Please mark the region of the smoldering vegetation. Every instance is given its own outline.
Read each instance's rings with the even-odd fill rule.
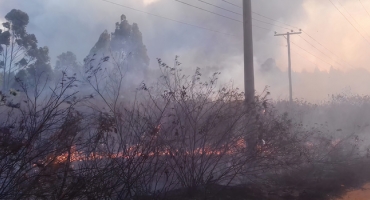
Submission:
[[[113,65],[110,72],[99,69],[110,59],[102,59],[102,65],[86,65],[87,70],[86,87],[90,87],[91,94],[80,95],[79,88],[75,86],[77,79],[63,71],[61,81],[34,94],[24,86],[22,90],[3,95],[1,137],[1,198],[6,199],[42,198],[49,199],[87,199],[91,198],[126,199],[142,199],[217,198],[230,193],[252,198],[280,198],[325,199],[342,194],[348,189],[358,187],[367,182],[369,177],[367,170],[369,151],[365,144],[368,125],[365,120],[369,104],[368,97],[338,97],[320,106],[297,101],[293,105],[286,102],[272,102],[267,96],[257,96],[254,103],[245,105],[242,92],[231,86],[217,87],[217,73],[207,81],[202,81],[200,69],[192,77],[181,73],[178,60],[170,67],[158,59],[159,68],[162,74],[155,83],[143,83],[133,91],[122,90],[121,85],[125,82],[120,65]],[[349,116],[358,116],[360,110],[364,115],[355,127]],[[95,76],[110,78],[101,82],[96,82]],[[17,96],[20,103],[14,102]]]
[[[49,74],[37,67],[51,65],[36,45],[25,46],[38,54],[24,54],[27,61],[20,65],[24,71],[4,72],[7,82],[1,93],[0,116],[0,199],[331,199],[339,197],[352,188],[359,188],[370,180],[370,174],[367,169],[370,153],[367,135],[370,104],[368,96],[338,95],[320,105],[297,100],[293,103],[270,100],[268,91],[256,96],[253,103],[245,103],[243,92],[231,84],[225,85],[217,83],[221,74],[217,72],[208,77],[202,76],[202,69],[198,68],[192,74],[184,73],[179,58],[175,58],[171,65],[157,58],[158,69],[152,72],[146,68],[148,62],[137,25],[130,25],[123,15],[113,34],[104,33],[82,64],[78,64],[73,53],[67,52],[58,57],[57,67]],[[19,32],[9,26],[10,40],[1,40],[5,52],[14,38],[23,39],[28,38],[26,32]],[[16,42],[23,51],[26,43]],[[14,11],[7,20],[17,13],[25,17],[20,11]],[[5,61],[3,67],[11,67]]]

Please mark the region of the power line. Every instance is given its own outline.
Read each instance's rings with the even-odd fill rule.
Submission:
[[[255,25],[251,25],[254,27],[258,28],[269,31],[273,31],[273,30],[266,28]]]
[[[306,57],[299,53],[295,51],[294,54],[296,54],[310,62],[317,66],[317,63],[315,63]]]
[[[330,50],[321,43],[314,38],[306,32],[304,31],[301,32],[305,34],[306,34],[306,35],[322,47],[324,48],[333,55],[337,58],[341,59],[341,60],[349,66],[353,67],[352,68],[354,67],[347,62],[342,59],[337,55]]]
[[[364,9],[370,18],[370,13],[369,12],[365,7],[361,0],[359,0],[359,1]]]
[[[331,67],[333,65],[320,58],[316,56],[307,50],[293,42],[294,41],[291,41],[294,45],[298,47],[302,50],[314,57],[326,63],[327,65],[328,63]],[[315,63],[309,59],[305,56],[297,52],[295,52],[295,53],[303,58],[304,58],[314,64],[317,65],[317,63]],[[273,44],[277,46],[286,48],[287,46],[288,45],[277,44]]]
[[[239,39],[241,38],[236,35],[235,35],[219,31],[196,25],[181,21],[173,19],[160,15],[151,13],[141,10],[127,6],[106,0],[101,0],[103,1],[112,4],[129,9],[135,11],[139,12],[153,16],[164,19],[170,21],[197,28],[212,32],[219,34],[227,35],[231,36],[236,37]],[[308,51],[299,46],[293,42],[292,43],[308,53],[313,56],[325,62],[326,63],[331,65],[331,64],[314,55]],[[273,31],[273,30],[263,27],[257,25],[253,25],[253,27],[260,28],[258,29],[269,31]],[[331,51],[325,47],[312,37],[306,33],[310,38],[314,40],[329,51]],[[276,25],[263,21],[255,19],[253,20],[259,21],[262,23],[264,23],[276,26]],[[284,27],[279,26],[277,26],[285,29],[289,29]]]
[[[256,21],[267,24],[277,27],[288,30],[290,31],[291,29],[278,25],[276,25],[272,23],[266,22],[258,19],[252,18],[255,22]]]
[[[174,0],[178,2],[194,8],[210,13],[223,17],[228,19],[242,23],[243,23],[243,21],[236,19],[223,15],[207,10],[194,5],[178,0]]]
[[[261,17],[263,17],[270,20],[280,23],[284,24],[285,25],[289,26],[293,28],[300,29],[298,27],[294,26],[291,25],[284,22],[281,22],[277,20],[271,18],[263,15],[256,12],[252,12],[252,13]]]
[[[229,12],[242,16],[244,16],[240,13],[238,13],[228,9],[226,9],[222,7],[212,4],[208,2],[202,1],[204,0],[198,0],[201,2],[215,7]]]
[[[330,50],[318,41],[306,32],[302,30],[302,33],[306,34],[309,37],[314,41],[320,45],[320,46],[324,48],[329,52],[335,56],[337,58],[338,58],[340,57],[335,54]],[[264,15],[254,12],[253,13],[257,15],[258,15],[267,19],[269,19],[276,22],[282,23],[286,25],[291,27],[299,29],[298,28],[298,27],[278,21]],[[352,66],[345,61],[341,59],[343,62],[352,67],[354,66]],[[324,54],[324,53],[320,51],[320,52]],[[316,47],[313,48],[317,49]],[[312,45],[311,43],[310,45]]]
[[[222,32],[215,30],[200,26],[192,24],[186,22],[180,21],[163,16],[151,13],[137,9],[120,4],[106,0],[102,0],[102,1],[116,5],[122,7],[129,9],[146,14],[160,18],[171,21],[186,25],[194,27],[205,30],[213,32],[219,34],[227,35],[232,36],[238,37],[238,36],[231,34],[223,32]]]
[[[324,60],[319,57],[318,57],[311,53],[309,51],[298,45],[292,41],[290,42],[307,53],[316,58],[319,59],[329,65],[334,66],[332,64]]]
[[[329,0],[334,7],[338,10],[338,13],[339,11],[341,15],[346,19],[349,24],[350,22],[350,24],[363,38],[365,40],[369,43],[370,43],[364,36],[353,24],[343,13],[332,1],[333,0]]]
[[[223,32],[215,30],[200,26],[177,20],[172,19],[170,18],[155,14],[144,11],[130,7],[120,4],[106,0],[102,0],[102,1],[116,5],[122,7],[129,9],[146,14],[150,15],[167,20],[190,26],[208,31],[214,32],[214,33],[226,35],[233,36],[239,39],[241,39],[240,37],[236,35]],[[260,29],[269,31],[273,31],[273,30],[263,27],[261,27],[257,25],[254,25],[252,26]]]
[[[342,66],[344,66],[338,62],[319,49],[311,43],[304,38],[300,36],[303,40],[322,54],[339,65]],[[281,23],[294,28],[296,28],[298,27],[278,21],[274,19],[258,13],[254,12],[251,12],[257,15],[276,22]],[[278,27],[283,29],[290,30],[290,29],[285,27],[274,24],[264,21],[258,19],[252,18],[254,20],[263,23]],[[305,32],[303,32],[321,46],[327,50],[337,58],[339,57],[336,55],[331,51],[315,39],[307,33]],[[240,14],[235,12],[221,7],[204,1],[202,0],[198,0],[204,3],[218,8],[230,12],[241,15]],[[187,3],[176,0],[177,1],[185,4],[189,6],[194,7],[213,14],[220,15],[217,13],[215,13],[198,7]],[[241,7],[228,1],[224,0],[223,1],[227,3],[235,6],[241,8]],[[254,24],[254,27],[270,31],[272,30],[263,27],[255,26]],[[345,63],[352,67],[351,65],[350,65],[346,62],[342,60]],[[313,55],[312,53],[309,54]],[[338,11],[340,11],[339,8]],[[224,17],[223,14],[222,17]]]
[[[239,8],[243,8],[242,7],[237,5],[225,0],[221,0],[229,4]]]
[[[269,17],[256,12],[251,12],[254,14],[265,18],[276,22],[284,24],[293,28],[297,28],[298,30],[298,27],[282,22],[281,22]],[[317,43],[328,51],[332,54],[337,58],[339,57],[331,51],[326,47],[319,42],[317,40],[307,33],[303,31],[301,31]],[[300,37],[306,42],[321,53],[338,64],[342,66],[341,64],[331,58],[312,44],[309,42],[304,38],[300,36],[298,37]],[[221,0],[236,7],[241,8],[241,7],[237,5],[232,3],[225,0]],[[343,60],[341,60],[350,66],[353,67]]]
[[[174,0],[178,2],[194,8],[204,11],[209,13],[214,14],[218,16],[233,20],[234,21],[236,21],[240,23],[244,23],[242,21],[229,17],[213,12],[193,5],[185,2],[183,2],[179,0]],[[290,31],[291,29],[278,25],[268,22],[253,18],[251,18],[255,21],[256,21],[267,24],[277,27],[282,28],[280,29],[285,29]]]
[[[288,24],[284,22],[281,22],[270,17],[263,15],[259,13],[255,12],[252,11],[252,13],[261,17],[277,22],[288,26],[292,28],[299,29],[298,27]],[[224,0],[221,1],[225,1],[223,2],[227,3],[236,7],[241,8],[241,7],[228,1]]]
[[[361,29],[365,30],[364,29],[358,22],[350,13],[351,12],[348,12],[346,8],[342,5],[340,1],[337,2],[341,5],[339,6],[343,6],[342,7],[349,15],[357,24],[360,28],[361,26]],[[365,32],[367,31],[364,31],[366,35],[369,37],[369,35]]]
[[[343,67],[343,65],[342,65],[336,61],[334,60],[329,56],[323,52],[319,49],[317,48],[312,44],[304,38],[300,36],[298,36],[311,46],[317,50],[325,56],[332,60],[336,63]]]
[[[322,47],[324,48],[332,54],[337,58],[339,58],[339,57],[318,41],[306,32],[302,30],[303,31],[301,32],[305,34],[317,43]],[[297,28],[298,30],[298,27],[278,21],[264,15],[254,12],[253,13],[257,15],[276,22],[282,23],[293,28]],[[310,44],[312,46],[323,54],[325,55],[326,54],[322,52],[313,45],[303,38],[304,37],[298,36],[300,37]],[[342,60],[344,62],[348,65],[352,67],[354,66],[349,65],[346,61]]]
[[[351,65],[342,59],[326,47],[318,41],[313,37],[306,32],[302,30],[303,33],[305,34],[318,44],[332,54],[337,58],[341,59],[343,62],[352,67]],[[282,22],[281,22],[269,17],[256,12],[254,12],[252,13],[257,15],[273,21],[284,24],[293,28],[297,28],[298,30],[298,27]],[[367,12],[370,17],[370,13],[366,10],[367,9],[363,6],[364,8]],[[231,3],[224,0],[223,0],[224,2],[229,3]],[[319,51],[325,55],[324,53],[319,50]],[[359,0],[361,3],[362,4],[361,0]],[[234,5],[238,7],[240,6]],[[309,45],[313,46],[312,44]],[[317,49],[316,47],[313,48]]]

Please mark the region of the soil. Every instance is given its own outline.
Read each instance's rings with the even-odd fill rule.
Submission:
[[[338,200],[369,200],[370,198],[370,183],[368,184],[367,184],[361,189],[350,191],[345,195],[341,198],[335,199]]]

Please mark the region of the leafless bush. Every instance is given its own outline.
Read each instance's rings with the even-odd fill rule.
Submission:
[[[326,199],[334,197],[338,197],[350,189],[360,187],[369,180],[369,174],[366,169],[368,162],[368,150],[367,142],[369,101],[367,96],[351,95],[333,95],[329,101],[318,104],[312,104],[300,101],[296,101],[292,104],[281,102],[276,102],[279,112],[288,111],[290,116],[295,122],[300,124],[306,130],[311,129],[312,135],[305,140],[308,152],[307,155],[307,162],[303,163],[297,170],[286,171],[283,176],[276,179],[279,186],[292,188],[302,193],[300,198],[313,199]]]
[[[123,67],[107,57],[97,62],[86,62],[87,83],[93,88],[95,98],[86,104],[92,109],[91,119],[92,123],[84,135],[89,135],[91,145],[84,151],[87,157],[91,155],[101,159],[86,159],[78,165],[87,170],[85,174],[87,179],[102,183],[90,187],[90,192],[97,196],[101,195],[112,196],[123,199],[138,196],[164,197],[167,192],[174,189],[184,188],[189,195],[202,191],[211,185],[219,184],[224,185],[235,185],[264,178],[269,173],[277,172],[283,168],[296,166],[301,158],[296,155],[305,153],[301,141],[306,133],[301,131],[285,117],[277,115],[269,105],[266,96],[256,97],[254,103],[246,104],[243,100],[243,93],[231,86],[217,87],[217,72],[209,80],[203,81],[199,68],[193,76],[187,76],[181,73],[180,64],[176,58],[174,67],[170,67],[158,59],[159,64],[162,75],[157,83],[153,84],[143,83],[134,94],[132,98],[122,99],[124,79],[125,75]],[[103,190],[105,194],[96,194]]]
[[[63,72],[61,82],[46,93],[48,86],[40,84],[34,88],[32,95],[25,84],[20,83],[23,89],[21,102],[13,102],[4,97],[1,109],[2,120],[0,143],[0,170],[1,180],[0,199],[161,199],[170,198],[177,193],[191,197],[199,195],[212,198],[220,191],[209,193],[212,188],[253,184],[269,186],[276,189],[278,185],[288,187],[292,184],[301,185],[305,189],[307,184],[324,178],[328,180],[343,168],[337,166],[347,166],[353,161],[359,158],[354,155],[358,152],[357,138],[351,144],[350,139],[338,140],[322,137],[317,129],[307,129],[300,123],[290,120],[288,114],[279,114],[268,99],[268,93],[256,97],[254,102],[248,103],[244,101],[244,94],[231,85],[221,86],[217,84],[218,72],[206,80],[201,74],[201,70],[197,69],[194,75],[188,76],[181,72],[179,60],[175,59],[175,64],[171,67],[158,59],[161,76],[156,83],[144,83],[135,90],[127,91],[124,67],[108,56],[102,59],[94,58],[85,60],[86,78],[79,87],[86,86],[84,94],[78,94],[78,88],[74,87],[77,80]],[[299,171],[305,171],[305,175],[293,177]]]
[[[11,106],[16,103],[6,103],[1,108],[0,150],[1,154],[0,161],[0,185],[1,183],[0,196],[1,199],[21,199],[33,197],[36,198],[50,198],[51,193],[56,197],[63,195],[67,180],[70,176],[69,172],[71,163],[70,155],[72,154],[72,147],[78,140],[78,124],[80,120],[77,112],[75,112],[74,107],[80,100],[75,95],[76,93],[67,94],[67,92],[73,85],[76,79],[64,75],[63,80],[53,87],[49,87],[45,84],[39,84],[33,91],[29,91],[26,84],[18,82],[23,90],[18,92],[13,91],[12,96],[18,96],[17,106]],[[9,101],[10,97],[4,96],[4,101]]]

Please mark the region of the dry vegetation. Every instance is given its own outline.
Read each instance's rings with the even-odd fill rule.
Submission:
[[[177,58],[172,68],[158,59],[161,76],[155,84],[144,83],[133,92],[123,88],[126,75],[121,65],[106,56],[98,62],[85,62],[85,80],[80,80],[64,72],[59,83],[51,86],[40,82],[36,88],[31,88],[19,81],[22,91],[2,95],[0,141],[0,199],[275,199],[329,199],[343,194],[347,189],[359,187],[369,180],[370,176],[366,169],[367,164],[366,153],[361,150],[360,136],[352,133],[344,137],[331,137],[330,131],[320,127],[307,128],[295,116],[280,112],[284,102],[274,103],[268,101],[268,96],[256,96],[255,101],[248,104],[243,101],[243,93],[231,86],[217,87],[217,72],[208,80],[204,81],[198,68],[193,76],[182,75]],[[11,100],[15,95],[21,99],[19,103]],[[309,104],[299,104],[297,108],[307,108]],[[81,81],[85,83],[85,87],[77,86]]]

